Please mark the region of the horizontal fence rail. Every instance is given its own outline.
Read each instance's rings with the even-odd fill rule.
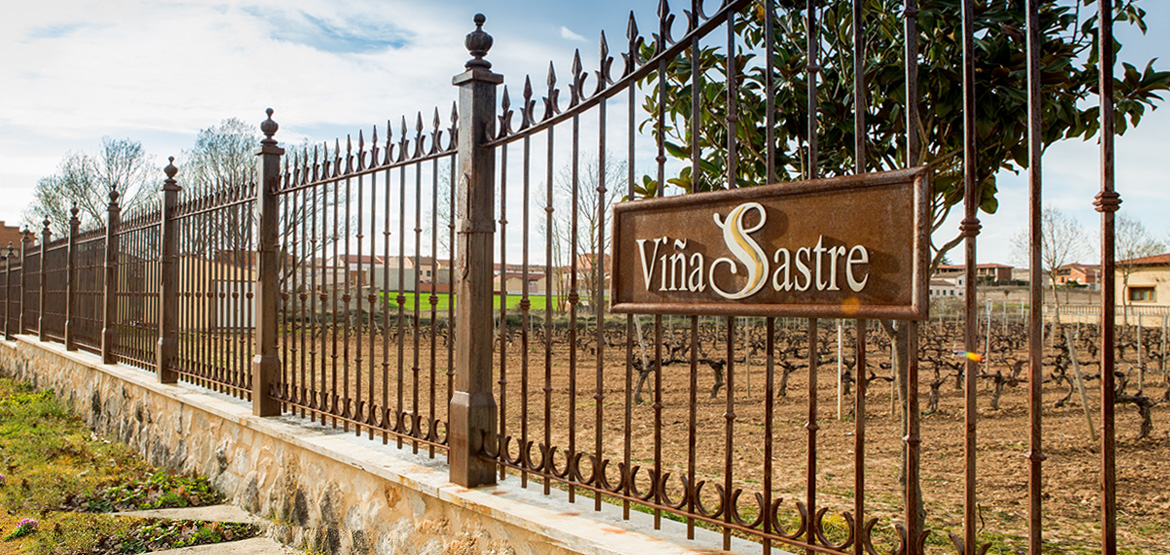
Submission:
[[[468,488],[516,478],[523,487],[620,506],[627,520],[635,510],[684,523],[689,539],[702,527],[720,533],[724,550],[743,538],[773,549],[844,555],[941,551],[975,555],[994,537],[1038,555],[1045,540],[1062,549],[1100,544],[1102,552],[1116,554],[1117,418],[1134,423],[1144,441],[1164,406],[1149,394],[1159,374],[1169,397],[1167,307],[1114,305],[1112,111],[1102,114],[1103,285],[1101,306],[1061,305],[1061,319],[1047,323],[1037,241],[1028,248],[1033,269],[1028,303],[977,299],[975,267],[980,179],[975,113],[976,37],[974,0],[931,5],[930,18],[952,18],[957,53],[948,70],[962,99],[962,123],[947,132],[962,138],[945,173],[966,216],[954,242],[966,250],[964,294],[936,301],[935,320],[907,321],[746,316],[732,305],[720,315],[611,314],[613,203],[785,182],[915,168],[925,160],[920,113],[940,94],[935,83],[919,83],[919,61],[930,57],[917,3],[891,2],[695,1],[679,13],[662,2],[654,24],[642,30],[632,13],[619,48],[601,34],[596,57],[574,55],[567,75],[550,65],[542,87],[497,75],[486,57],[493,43],[480,14],[465,42],[472,56],[454,82],[460,94],[449,115],[436,109],[320,145],[281,149],[270,108],[254,168],[197,190],[179,189],[173,158],[159,196],[122,212],[113,190],[105,221],[72,221],[55,238],[46,219],[38,243],[31,232],[1,254],[4,335],[33,334],[158,374],[163,383],[181,380],[251,402],[258,417],[291,414],[447,460],[452,481]],[[1038,227],[1041,135],[1038,38],[1030,30],[1017,55],[1026,82],[1031,216]],[[1085,467],[1100,469],[1094,507],[1063,500],[1061,522],[1098,520],[1097,528],[1051,534],[1042,509]],[[1086,427],[1096,451],[1066,445],[1045,455],[1042,430]],[[1050,3],[1028,0],[1018,7],[1033,29]],[[873,90],[875,70],[898,75],[898,90]],[[884,67],[867,68],[866,48],[883,46]],[[897,140],[881,145],[876,128],[899,128]],[[1113,54],[1106,50],[1099,71],[1110,75]]]

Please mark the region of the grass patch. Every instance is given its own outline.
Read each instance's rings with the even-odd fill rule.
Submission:
[[[423,285],[423,292],[403,292],[404,300],[401,305],[405,311],[413,311],[416,305],[419,307],[420,311],[429,311],[431,307],[431,293],[425,290],[427,285]],[[544,294],[530,294],[528,298],[531,312],[544,311],[549,300]],[[435,309],[439,312],[444,312],[451,308],[454,301],[450,293],[435,293],[436,300]],[[397,310],[399,306],[398,299],[398,292],[394,291],[381,293],[390,310]],[[507,309],[517,311],[524,296],[517,294],[508,294],[506,297]],[[501,303],[501,296],[497,294],[492,297],[494,310],[499,311]],[[556,307],[560,297],[552,296],[552,301]]]
[[[218,503],[223,500],[202,477],[178,476],[149,466],[127,446],[100,438],[58,401],[51,390],[36,391],[27,385],[0,377],[0,538],[13,536],[0,544],[0,554],[15,553],[51,554],[138,553],[165,548],[204,544],[250,537],[258,533],[256,526],[192,521],[130,518],[103,514],[111,511],[199,506]],[[24,533],[14,534],[24,521]]]

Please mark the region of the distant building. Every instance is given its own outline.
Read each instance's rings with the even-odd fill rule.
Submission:
[[[14,250],[14,254],[18,254],[21,247],[21,241],[22,233],[18,226],[7,226],[4,221],[0,221],[0,247],[5,255],[10,244]]]
[[[943,272],[939,271],[932,275],[930,282],[930,298],[961,298],[965,296],[965,274],[961,271],[951,271]]]
[[[980,282],[994,284],[1002,282],[1007,282],[1013,280],[1013,266],[1005,265],[994,263],[976,264],[976,276]],[[965,271],[965,265],[940,265],[938,268],[938,273],[962,272]]]
[[[1126,304],[1133,306],[1170,305],[1170,253],[1117,261],[1115,275],[1116,298]],[[1122,271],[1123,265],[1131,269],[1127,284]]]
[[[1100,265],[1091,265],[1076,263],[1072,263],[1057,268],[1056,275],[1056,285],[1061,286],[1083,286],[1087,287],[1091,290],[1097,290],[1100,286],[1100,279],[1101,269]]]

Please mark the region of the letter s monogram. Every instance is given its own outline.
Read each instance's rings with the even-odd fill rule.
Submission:
[[[730,212],[725,220],[721,221],[718,213],[713,215],[714,223],[722,229],[725,243],[735,257],[747,269],[748,277],[747,282],[741,291],[731,293],[721,290],[716,283],[715,270],[722,263],[727,263],[732,274],[738,273],[738,267],[730,258],[722,257],[715,260],[710,267],[709,278],[712,289],[726,299],[742,299],[753,295],[761,290],[765,284],[769,269],[769,262],[762,249],[748,234],[757,231],[762,228],[766,220],[766,211],[761,204],[754,202],[738,205]],[[759,221],[753,228],[745,229],[743,220],[751,209],[759,212]]]

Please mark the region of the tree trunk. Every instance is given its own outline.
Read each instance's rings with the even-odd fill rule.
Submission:
[[[909,334],[908,326],[903,322],[882,320],[881,325],[891,342],[891,369],[897,383],[898,410],[900,418],[900,429],[903,436],[908,435],[909,421],[908,399],[910,393],[907,388],[909,364]],[[906,496],[907,488],[906,472],[908,462],[908,450],[904,441],[901,447],[900,465],[898,479],[902,488],[903,500]],[[925,512],[922,496],[922,487],[916,487],[917,495],[915,502],[919,509],[917,517],[917,530],[925,530]]]

